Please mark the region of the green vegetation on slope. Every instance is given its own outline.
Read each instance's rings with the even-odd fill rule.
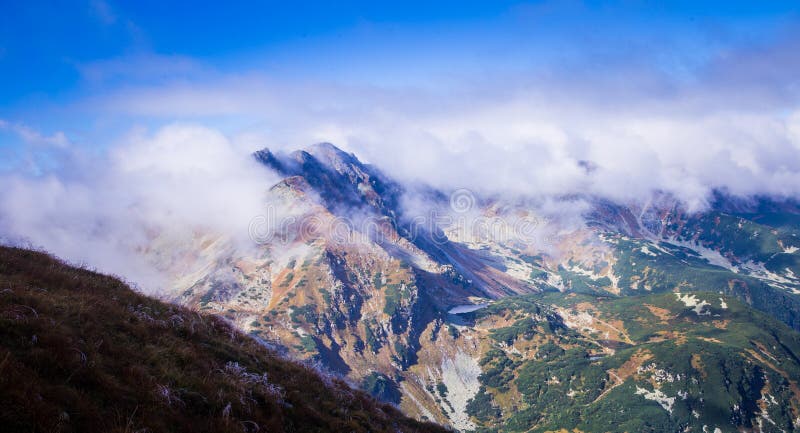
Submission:
[[[709,292],[686,292],[654,294],[621,298],[551,293],[503,299],[480,311],[477,326],[484,320],[496,320],[501,317],[516,328],[522,323],[531,323],[527,333],[515,333],[516,338],[499,338],[481,360],[481,389],[466,408],[481,432],[541,432],[552,431],[613,432],[728,431],[796,431],[795,421],[800,413],[800,335],[783,324],[730,297]],[[566,323],[582,316],[584,325],[567,328],[545,326],[548,309],[559,309]]]
[[[800,329],[800,297],[751,276],[735,273],[725,268],[711,264],[690,249],[666,243],[658,245],[664,252],[655,253],[643,250],[649,243],[639,240],[618,238],[616,252],[617,260],[613,268],[614,274],[618,276],[622,295],[637,295],[651,291],[656,292],[671,291],[676,288],[687,291],[707,290],[721,292],[747,302],[753,307],[770,315],[796,329]]]

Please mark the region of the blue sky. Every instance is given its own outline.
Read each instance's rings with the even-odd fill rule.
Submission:
[[[76,98],[94,90],[80,69],[103,60],[145,54],[189,57],[225,70],[254,67],[280,75],[332,73],[335,78],[365,79],[383,74],[401,85],[403,75],[419,79],[421,75],[444,71],[452,64],[473,70],[501,68],[531,68],[538,64],[595,55],[593,62],[617,61],[616,57],[658,51],[686,62],[700,61],[726,46],[759,43],[796,24],[799,8],[796,1],[755,2],[749,1],[673,2],[594,2],[590,1],[514,2],[507,1],[369,2],[229,2],[225,6],[189,7],[179,2],[91,0],[87,2],[17,2],[5,6],[0,22],[0,99],[4,115],[11,115],[16,104]]]
[[[666,192],[694,210],[703,209],[715,190],[743,197],[758,195],[800,198],[800,20],[797,1],[577,1],[279,2],[225,3],[224,7],[186,7],[186,2],[93,0],[69,2],[5,1],[0,14],[0,239],[24,239],[71,260],[95,264],[106,271],[147,278],[152,272],[129,253],[145,247],[154,227],[192,237],[194,228],[211,226],[239,237],[263,204],[261,192],[277,179],[263,167],[256,167],[250,152],[257,149],[290,150],[327,140],[375,165],[400,182],[420,182],[446,190],[466,188],[477,192],[548,199],[563,194],[589,194],[627,203],[644,203]],[[403,206],[418,207],[412,196]],[[570,205],[567,214],[583,209]]]
[[[442,118],[465,104],[492,104],[503,98],[518,100],[531,93],[560,101],[579,100],[584,107],[576,110],[608,112],[663,107],[667,110],[712,110],[725,105],[757,106],[772,112],[792,112],[792,67],[799,66],[790,52],[797,48],[799,7],[796,1],[753,2],[749,1],[556,1],[324,2],[229,2],[224,6],[188,7],[180,2],[91,0],[70,2],[17,2],[5,5],[0,20],[0,147],[6,168],[34,167],[36,173],[53,157],[40,149],[57,145],[102,151],[137,130],[150,130],[175,122],[196,122],[234,136],[266,136],[277,142],[317,139],[325,134],[296,134],[301,129],[333,131],[343,147],[362,148],[370,133],[354,134],[365,109],[373,121],[379,117],[405,119],[426,114],[425,119]]]

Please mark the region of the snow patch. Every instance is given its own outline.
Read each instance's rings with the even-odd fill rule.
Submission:
[[[792,280],[796,280],[797,278],[797,277],[794,273],[791,268],[787,267],[785,269],[787,278],[791,279]]]
[[[656,364],[651,363],[646,366],[641,366],[637,368],[637,374],[641,375],[648,374],[656,383],[661,384],[666,382],[671,383],[685,379],[680,373],[674,374],[666,370],[657,368]]]
[[[594,281],[596,281],[604,277],[604,276],[596,273],[591,270],[585,269],[579,266],[572,266],[566,265],[568,266],[564,266],[565,269],[576,274],[585,276]]]
[[[637,386],[635,394],[638,395],[642,395],[645,399],[657,402],[661,406],[671,414],[673,410],[673,406],[675,402],[675,397],[667,397],[661,390],[657,389],[653,391],[648,391],[647,389]]]
[[[644,254],[649,256],[656,257],[659,255],[655,253],[651,251],[650,251],[647,245],[645,245],[641,247],[640,251]]]
[[[547,284],[556,288],[562,293],[566,291],[566,288],[562,279],[561,276],[551,273],[547,273],[548,277],[546,282]]]
[[[700,300],[695,294],[687,294],[675,293],[677,300],[684,303],[685,306],[688,307],[693,308],[693,310],[698,316],[705,315],[710,315],[711,312],[704,309],[711,304],[706,301]]]
[[[763,263],[757,263],[749,261],[742,265],[742,268],[746,270],[751,273],[751,276],[779,284],[792,284],[793,282],[785,277],[772,272],[766,269]]]
[[[718,266],[725,268],[733,272],[738,273],[738,269],[732,264],[730,260],[723,256],[719,251],[708,248],[693,242],[680,241],[676,239],[671,239],[670,243],[693,250],[709,263]]]

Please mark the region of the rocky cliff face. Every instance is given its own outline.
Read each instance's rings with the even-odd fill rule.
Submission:
[[[707,212],[690,213],[669,197],[657,196],[647,203],[615,203],[591,197],[524,198],[482,197],[467,191],[442,192],[427,188],[406,189],[374,168],[326,143],[290,154],[256,153],[256,158],[285,177],[265,197],[265,215],[251,227],[256,246],[242,247],[212,233],[199,234],[188,248],[194,254],[161,264],[174,275],[173,299],[185,305],[226,316],[242,330],[297,357],[316,360],[414,416],[450,424],[460,430],[544,431],[562,428],[595,431],[685,430],[792,429],[798,416],[796,329],[800,328],[800,212],[788,203],[743,204],[721,196]],[[653,424],[635,424],[633,419],[645,419]],[[151,254],[169,247],[155,245]]]

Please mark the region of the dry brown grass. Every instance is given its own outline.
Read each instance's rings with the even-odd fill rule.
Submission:
[[[139,295],[115,278],[68,266],[44,254],[15,248],[0,247],[0,425],[4,432],[410,432],[441,432],[443,428],[404,417],[398,410],[349,387],[344,381],[321,373],[314,368],[286,360],[231,327],[225,321]]]
[[[672,314],[669,310],[648,304],[643,305],[655,316],[660,320],[660,323],[666,323],[673,318]]]
[[[652,353],[645,349],[639,349],[630,358],[617,369],[609,370],[608,372],[609,376],[612,380],[607,384],[602,394],[595,399],[595,401],[599,401],[615,388],[623,384],[628,378],[633,376],[637,371],[645,362],[653,357]]]
[[[708,375],[707,374],[704,363],[700,354],[694,353],[691,357],[691,364],[692,368],[699,372],[702,378],[706,379]]]

